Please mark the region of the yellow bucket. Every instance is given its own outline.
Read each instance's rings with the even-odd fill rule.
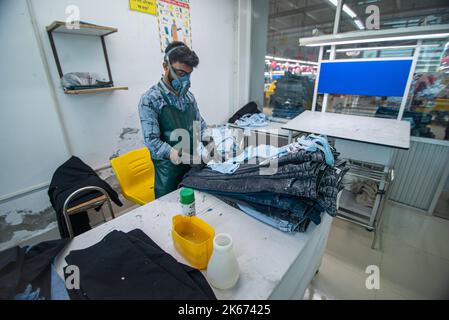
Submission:
[[[213,239],[215,235],[215,231],[211,226],[201,219],[197,217],[187,217],[182,215],[173,216],[172,235],[174,246],[179,253],[195,268],[200,269],[205,269],[212,254],[213,248]]]

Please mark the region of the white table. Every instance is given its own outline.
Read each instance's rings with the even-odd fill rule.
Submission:
[[[235,251],[240,268],[240,278],[236,286],[228,291],[213,289],[218,299],[280,299],[301,298],[319,267],[326,244],[331,225],[332,219],[329,215],[323,214],[322,222],[318,227],[311,223],[306,233],[287,234],[260,222],[212,196],[203,193],[195,192],[197,212],[198,216],[210,224],[215,230],[216,234],[223,232],[228,233],[233,237]],[[76,250],[86,248],[95,244],[113,230],[128,232],[135,229],[141,229],[164,250],[183,263],[188,264],[184,258],[174,249],[171,235],[172,217],[181,213],[179,202],[179,190],[108,222],[74,238],[64,250],[56,259],[56,267],[60,276],[63,277],[63,267],[67,265],[65,258],[71,250]]]
[[[376,118],[324,112],[306,111],[281,127],[286,130],[322,134],[331,137],[395,148],[406,149],[410,149],[410,123],[407,121],[399,121],[392,119]]]
[[[390,170],[394,149],[410,149],[410,122],[391,119],[322,112],[306,111],[281,127],[291,131],[320,134],[335,138],[335,148],[340,154],[340,158],[348,159],[383,165],[385,174]],[[346,197],[343,198],[342,208],[347,208],[350,212],[339,212],[339,217],[361,225],[374,230],[372,248],[374,249],[377,240],[378,230],[378,221],[380,221],[385,201],[388,197],[388,194],[382,196],[378,194],[372,210],[367,216],[360,220],[360,211],[354,210],[357,206],[353,200],[345,202]],[[382,181],[379,184],[379,189],[388,191],[386,182]],[[291,133],[288,140],[291,141]]]
[[[262,127],[249,127],[249,130],[252,132],[265,134],[269,134],[276,135],[282,137],[288,138],[289,132],[288,130],[282,129],[282,127],[286,124],[281,122],[269,121],[267,125]],[[245,130],[246,127],[239,126],[235,124],[229,124],[229,127]]]

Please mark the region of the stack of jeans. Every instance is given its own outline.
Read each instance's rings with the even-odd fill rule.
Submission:
[[[294,75],[290,73],[287,73],[277,81],[275,93],[273,95],[271,99],[271,105],[273,108],[273,117],[287,118],[290,119],[295,117],[305,111],[305,105],[311,105],[313,97],[314,83],[312,80],[307,77]]]
[[[181,186],[191,188],[217,196],[252,216],[283,231],[290,232],[301,232],[306,230],[310,220],[318,225],[321,221],[321,215],[324,211],[333,216],[337,214],[336,203],[337,194],[341,189],[340,183],[347,170],[344,162],[338,160],[338,153],[332,148],[332,152],[335,160],[332,166],[326,164],[326,155],[321,149],[310,151],[299,149],[269,161],[257,158],[255,164],[243,163],[232,175],[220,173],[208,168],[193,168],[183,179]],[[277,165],[277,170],[271,170]]]

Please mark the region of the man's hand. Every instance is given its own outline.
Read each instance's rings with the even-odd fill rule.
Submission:
[[[181,164],[181,158],[179,154],[179,151],[173,148],[172,148],[170,152],[170,159],[173,164],[177,165]]]

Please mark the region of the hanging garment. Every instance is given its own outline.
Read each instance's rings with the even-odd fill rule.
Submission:
[[[292,119],[305,111],[306,107],[310,106],[313,99],[314,81],[308,77],[295,75],[287,71],[284,76],[280,77],[277,81],[276,85],[276,89],[270,100],[270,105],[273,109],[273,117]]]
[[[99,187],[105,190],[113,202],[119,206],[123,205],[117,194],[108,183],[101,179],[94,170],[77,157],[73,156],[59,167],[53,175],[48,191],[50,201],[56,213],[59,230],[62,238],[70,237],[69,235],[62,212],[65,201],[75,191],[84,187],[93,186]],[[70,219],[75,236],[84,232],[90,230],[89,220],[86,212],[81,212],[71,216]],[[71,206],[75,206],[103,195],[99,191],[87,191],[78,195],[71,203]]]
[[[171,256],[165,252],[142,231],[137,229],[127,233],[115,230],[108,234],[98,243],[86,249],[71,251],[66,258],[67,264],[78,266],[80,271],[80,290],[68,290],[72,299],[141,300],[159,299],[168,300],[207,300],[216,299],[215,295],[201,272],[188,266],[179,263]]]

